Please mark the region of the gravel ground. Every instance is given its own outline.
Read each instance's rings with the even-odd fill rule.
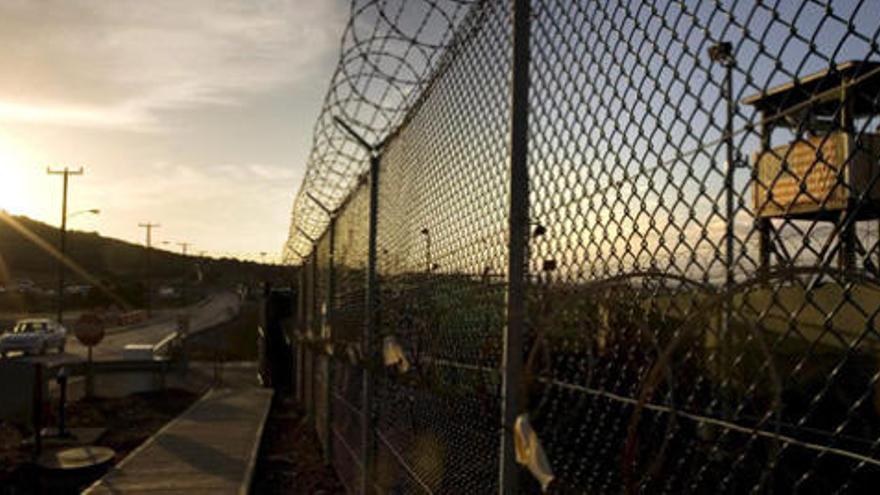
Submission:
[[[99,427],[108,429],[95,444],[115,449],[116,455],[114,462],[118,462],[166,423],[178,415],[197,399],[197,394],[182,389],[169,389],[162,391],[135,394],[122,398],[98,398],[70,403],[67,409],[67,424],[71,427]],[[12,425],[0,423],[0,495],[24,493],[77,493],[104,473],[96,471],[77,478],[62,479],[58,476],[43,476],[29,461],[32,456],[31,447],[22,445],[23,434]],[[55,424],[55,418],[49,418],[48,424]]]
[[[0,486],[3,486],[5,480],[22,464],[28,461],[30,457],[30,452],[20,446],[24,438],[20,430],[14,426],[8,423],[0,422]]]
[[[319,440],[312,427],[305,422],[304,414],[293,401],[280,399],[276,396],[265,427],[251,492],[261,494],[299,494],[318,495],[341,494],[345,493],[344,489],[333,469],[325,464],[321,452]]]
[[[88,401],[84,400],[73,404],[68,408],[69,419],[68,424],[72,427],[88,427],[99,426],[109,429],[99,441],[99,445],[110,447],[116,451],[115,462],[118,462],[166,423],[181,413],[198,398],[197,394],[181,389],[168,389],[160,391],[135,394],[120,398],[110,398]]]

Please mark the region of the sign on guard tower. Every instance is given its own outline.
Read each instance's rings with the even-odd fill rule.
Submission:
[[[756,176],[753,198],[754,209],[760,217],[776,217],[845,210],[850,200],[880,201],[880,180],[870,187],[873,177],[880,176],[880,138],[876,135],[864,135],[858,147],[849,133],[835,132],[822,136],[813,136],[788,145],[779,146],[763,152],[755,152]]]
[[[880,114],[880,108],[876,96],[880,90],[880,61],[850,61],[746,98],[743,102],[756,107],[761,115],[761,148],[753,155],[754,177],[752,188],[752,204],[760,237],[760,267],[765,274],[769,268],[772,255],[783,256],[784,249],[777,249],[772,232],[775,228],[772,219],[838,222],[841,226],[838,252],[842,270],[854,270],[858,241],[855,222],[880,218],[880,135],[856,126],[857,119],[867,119]],[[774,129],[785,129],[792,142],[773,146],[771,140]]]

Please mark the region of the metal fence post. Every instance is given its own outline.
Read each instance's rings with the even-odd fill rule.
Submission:
[[[309,402],[308,414],[311,420],[317,425],[315,396],[316,382],[316,363],[317,353],[314,351],[313,342],[320,319],[319,316],[319,296],[318,292],[319,280],[319,273],[318,269],[319,259],[318,246],[317,242],[313,242],[312,253],[312,281],[310,289],[312,293],[309,328],[310,344],[309,374],[310,378],[308,403]]]
[[[363,494],[369,493],[372,479],[374,445],[375,441],[372,411],[372,380],[370,369],[373,358],[373,347],[372,343],[378,324],[379,313],[378,302],[377,263],[377,231],[379,191],[379,174],[382,150],[389,138],[376,144],[369,143],[341,118],[334,116],[334,121],[370,154],[369,183],[368,256],[365,303],[366,307],[362,338],[361,378],[362,384],[362,402],[361,461],[363,468],[360,487]]]
[[[311,317],[309,324],[310,334],[310,347],[309,351],[310,355],[309,364],[310,368],[309,373],[310,377],[309,392],[309,403],[308,414],[317,427],[316,386],[318,353],[315,352],[314,341],[316,334],[320,331],[319,327],[320,323],[319,278],[319,271],[318,267],[319,263],[318,242],[313,242],[312,267],[312,281],[311,286],[312,296],[310,313]]]
[[[310,416],[310,406],[309,401],[311,397],[310,389],[311,387],[311,354],[308,347],[308,338],[310,333],[312,318],[311,310],[312,312],[314,293],[314,288],[310,278],[312,271],[312,266],[314,253],[310,253],[306,267],[306,273],[304,277],[306,290],[305,310],[304,315],[302,342],[303,364],[303,397],[302,401],[306,417]]]
[[[326,325],[328,331],[324,338],[332,348],[333,327],[335,315],[335,240],[336,220],[335,216],[331,216],[328,232],[329,241],[328,277]],[[323,393],[326,406],[324,422],[324,431],[323,448],[325,455],[326,462],[332,465],[332,430],[333,424],[332,413],[333,409],[332,405],[333,359],[333,352],[326,352],[326,358],[325,381]]]
[[[730,388],[733,343],[730,326],[732,318],[732,292],[735,280],[734,261],[735,209],[734,200],[735,156],[733,131],[735,104],[733,89],[733,69],[735,63],[732,44],[728,42],[718,42],[709,47],[708,52],[710,60],[724,68],[724,81],[720,88],[720,97],[724,99],[726,104],[723,140],[726,162],[724,184],[725,219],[724,250],[725,279],[724,284],[724,297],[722,301],[722,316],[719,339],[719,366],[722,379],[722,395],[726,396],[724,389]],[[729,418],[731,406],[728,400],[722,402],[722,413],[725,418]]]
[[[363,336],[362,387],[362,460],[363,470],[361,491],[364,495],[370,492],[369,488],[372,480],[374,440],[372,409],[372,379],[369,368],[371,364],[373,355],[372,342],[378,322],[378,306],[376,269],[377,261],[377,237],[379,170],[381,158],[379,154],[374,151],[370,159],[369,194],[368,261],[366,283],[366,319]]]
[[[509,233],[507,313],[503,342],[501,444],[499,482],[499,493],[517,493],[519,468],[516,462],[514,432],[514,424],[523,407],[522,374],[523,346],[523,336],[525,329],[528,249],[529,201],[528,154],[529,57],[530,0],[512,0],[513,14],[513,27],[510,150]]]
[[[297,401],[302,404],[304,400],[304,363],[303,342],[301,337],[301,331],[305,328],[306,316],[305,312],[307,307],[306,302],[307,298],[306,289],[306,282],[305,272],[307,268],[307,258],[304,257],[302,267],[299,272],[299,303],[297,319],[298,321],[297,328],[297,332],[300,336],[294,339],[296,347],[296,392],[295,396]]]
[[[329,222],[325,235],[328,236],[327,271],[327,284],[324,296],[324,309],[319,330],[320,334],[320,342],[325,345],[318,353],[321,357],[321,370],[323,378],[323,386],[319,392],[325,405],[323,417],[316,417],[316,430],[320,432],[323,426],[324,435],[321,439],[326,464],[332,464],[332,387],[333,377],[332,328],[334,319],[335,281],[335,245],[336,213],[327,207],[318,199],[306,192],[307,196],[328,216]]]

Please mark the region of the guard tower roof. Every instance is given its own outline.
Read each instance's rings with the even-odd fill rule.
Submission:
[[[741,102],[754,106],[768,116],[778,114],[801,113],[791,108],[800,105],[813,116],[832,116],[837,112],[842,98],[846,93],[847,98],[854,98],[852,117],[856,118],[880,114],[880,61],[848,61],[781,85],[775,86],[764,92],[746,97]],[[814,98],[814,104],[808,105],[803,104]],[[788,115],[788,121],[801,119],[790,119],[796,115]],[[841,89],[845,91],[834,91]]]

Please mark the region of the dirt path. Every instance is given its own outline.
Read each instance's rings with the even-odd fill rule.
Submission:
[[[280,399],[276,397],[266,424],[251,492],[262,494],[292,494],[315,495],[344,494],[345,490],[332,468],[325,464],[320,449],[320,444],[314,430],[305,420],[305,416],[294,401]]]

